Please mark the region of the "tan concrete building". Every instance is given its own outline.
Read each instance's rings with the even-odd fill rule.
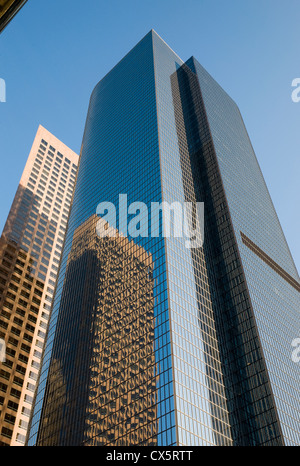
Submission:
[[[0,363],[0,446],[24,444],[43,348],[57,275],[78,165],[78,155],[66,146],[43,127],[39,127],[0,240],[0,339],[5,342],[5,361]]]

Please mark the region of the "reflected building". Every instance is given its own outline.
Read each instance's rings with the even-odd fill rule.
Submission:
[[[32,445],[56,444],[127,445],[153,443],[161,446],[174,445],[299,445],[299,366],[292,359],[292,341],[299,333],[299,277],[238,108],[235,103],[193,56],[185,62],[152,30],[97,84],[91,96],[81,152],[80,164],[49,328],[35,404],[27,444]],[[135,244],[132,261],[142,250],[146,263],[137,263],[143,272],[137,276],[137,288],[143,283],[153,299],[146,307],[153,314],[152,329],[133,304],[134,320],[129,320],[126,306],[120,314],[118,296],[135,296],[126,264],[109,266],[108,257],[115,258],[121,246],[108,240],[96,251],[91,233],[84,237],[101,201],[118,206],[120,193],[127,193],[128,206],[137,201],[144,203],[151,212],[151,203],[204,202],[204,245],[188,249],[184,237],[165,236],[166,223],[161,223],[160,235],[151,235],[153,218],[149,219],[149,231],[134,237],[128,236],[128,244]],[[138,408],[145,402],[145,416],[130,415],[130,398],[123,393],[137,378],[127,383],[115,375],[121,367],[119,345],[128,342],[135,349],[142,332],[149,326],[149,340],[143,341],[149,352],[144,374],[147,385],[140,380]],[[129,425],[135,426],[136,438],[124,434],[126,415],[130,418]],[[127,228],[117,212],[118,230],[127,238]],[[123,359],[126,378],[135,365],[130,366],[130,354]],[[145,273],[145,265],[152,270],[152,286]],[[121,326],[123,313],[131,336],[126,337],[126,326]],[[90,371],[79,369],[87,363]],[[131,389],[138,395],[137,385]],[[114,320],[119,311],[121,320]],[[150,428],[145,427],[146,418]]]
[[[114,237],[100,238],[96,232],[98,217],[94,215],[76,229],[68,261],[61,304],[56,342],[53,348],[46,391],[47,403],[44,408],[38,443],[42,445],[154,445],[156,441],[157,426],[156,403],[156,374],[154,350],[154,327],[153,266],[152,257],[141,247],[116,232]],[[68,321],[72,314],[72,327]],[[79,284],[78,273],[82,278]]]
[[[26,376],[29,360],[29,356],[34,346],[34,334],[39,312],[39,308],[44,291],[45,281],[39,279],[32,271],[35,261],[35,257],[11,240],[5,240],[2,235],[0,242],[0,310],[0,337],[5,343],[5,360],[0,363],[0,404],[1,408],[0,419],[1,432],[0,439],[0,446],[10,446],[14,434],[14,430],[18,430],[19,435],[24,435],[27,427],[30,410],[27,406],[32,404],[32,393],[35,382],[36,376],[31,369],[27,377],[27,392],[23,396],[23,401],[21,405],[22,392],[26,386]],[[22,415],[16,427],[16,419],[21,406],[22,407]],[[42,340],[35,340],[36,348],[42,344]],[[38,349],[35,349],[35,354],[38,355]],[[18,437],[19,441],[23,439]]]
[[[71,201],[77,168],[78,156],[44,128],[39,126],[16,193],[0,239],[0,337],[6,344],[6,360],[0,363],[0,446],[20,446],[24,444],[38,376],[43,346],[47,329],[50,311]]]

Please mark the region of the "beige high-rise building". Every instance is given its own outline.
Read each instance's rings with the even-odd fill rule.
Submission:
[[[0,240],[0,338],[5,350],[5,360],[0,363],[0,446],[24,445],[29,420],[49,316],[72,198],[78,163],[78,155],[40,125],[28,158]]]

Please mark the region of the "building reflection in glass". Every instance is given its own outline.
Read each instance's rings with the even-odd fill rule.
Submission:
[[[50,366],[39,436],[37,445],[156,445],[157,425],[155,360],[154,347],[154,330],[153,265],[152,256],[145,249],[117,233],[115,237],[100,238],[95,231],[99,217],[93,215],[75,230],[72,246],[69,256],[54,347]]]

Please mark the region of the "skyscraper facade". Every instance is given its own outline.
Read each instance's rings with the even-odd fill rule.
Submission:
[[[291,341],[298,335],[299,307],[299,277],[238,108],[226,93],[193,57],[184,63],[152,29],[97,85],[91,96],[81,153],[80,164],[49,328],[27,445],[299,445],[299,366],[292,359]],[[165,209],[158,225],[150,213],[152,205],[204,205],[204,243],[190,248],[183,235],[165,234],[169,227]],[[100,217],[116,205],[115,217],[106,215],[106,228],[116,230],[112,238],[99,233]],[[124,222],[124,210],[129,222],[138,214],[139,235]],[[169,216],[174,232],[176,228],[175,217]],[[102,203],[106,208],[100,212],[98,206]]]
[[[2,446],[24,444],[27,430],[46,332],[70,207],[78,164],[78,155],[40,125],[28,158],[11,208],[0,239],[0,289],[1,293],[0,310],[0,338],[5,344],[5,360],[0,362],[0,442]]]

